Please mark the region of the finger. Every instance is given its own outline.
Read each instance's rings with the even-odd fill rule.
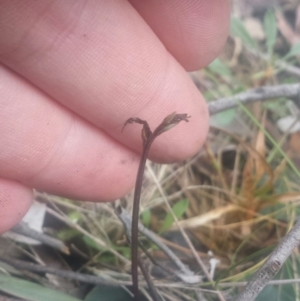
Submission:
[[[142,16],[169,51],[185,69],[190,71],[199,69],[207,65],[214,59],[215,59],[221,50],[227,38],[229,32],[230,10],[230,4],[228,0],[176,0],[170,1],[150,0],[146,1],[134,0],[130,0],[130,2]]]
[[[167,162],[183,159],[192,155],[199,149],[205,139],[208,127],[208,115],[205,101],[184,70],[169,53],[133,7],[127,1],[49,1],[38,1],[22,2],[11,0],[3,1],[0,10],[0,59],[3,63],[16,71],[58,101],[97,126],[120,142],[136,151],[141,150],[140,128],[132,126],[121,135],[121,129],[125,120],[131,117],[138,117],[149,121],[151,127],[158,125],[165,116],[175,111],[192,115],[189,123],[180,125],[158,138],[151,151],[151,159]]]
[[[21,220],[28,210],[32,203],[33,197],[32,189],[29,188],[17,182],[4,179],[0,177],[0,233],[4,233],[15,225]]]
[[[27,186],[55,194],[80,199],[100,201],[105,200],[114,200],[122,196],[132,189],[138,165],[138,158],[136,154],[114,140],[97,128],[57,103],[48,96],[26,82],[19,76],[4,67],[0,67],[0,125],[1,133],[0,156],[0,177],[21,182]]]

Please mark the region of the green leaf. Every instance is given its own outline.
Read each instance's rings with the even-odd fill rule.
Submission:
[[[83,239],[84,243],[88,246],[99,251],[105,251],[108,249],[104,246],[102,246],[97,243],[92,239],[89,237],[85,235],[84,234]]]
[[[68,217],[75,223],[77,223],[81,218],[82,217],[81,212],[75,210],[71,212],[68,214]]]
[[[232,74],[230,68],[226,65],[218,58],[214,60],[208,67],[211,71],[221,76],[230,77],[232,77]]]
[[[175,216],[179,219],[185,213],[188,208],[189,204],[189,202],[187,199],[183,199],[172,206],[172,210]],[[168,230],[172,225],[174,221],[173,217],[169,211],[165,218],[164,222],[161,229],[161,232]]]
[[[245,46],[254,49],[258,48],[257,47],[255,40],[251,37],[241,20],[235,17],[232,17],[231,19],[230,30],[232,35],[241,39]]]
[[[115,260],[115,256],[111,254],[107,248],[98,244],[93,240],[89,237],[84,235],[83,237],[83,241],[84,241],[86,245],[98,251],[102,252],[106,252],[108,256],[109,260]],[[120,246],[112,244],[113,249],[122,253],[126,258],[130,258],[130,248],[126,246]]]
[[[59,231],[57,237],[62,240],[65,241],[70,240],[75,237],[81,235],[81,233],[75,229],[71,229],[68,228],[64,229],[63,229]]]
[[[282,58],[285,60],[286,60],[292,57],[300,55],[300,42],[299,42],[295,44],[291,47],[291,48],[289,52]]]
[[[98,285],[98,286],[91,290],[87,296],[86,295],[85,301],[132,301],[133,299],[129,294],[127,291],[120,287],[110,287],[102,285]]]
[[[151,219],[151,212],[148,208],[147,210],[144,210],[141,215],[141,218],[145,227],[149,227]]]
[[[277,33],[277,26],[276,19],[274,13],[270,10],[268,11],[267,11],[264,17],[264,29],[266,37],[266,41],[267,49],[269,56],[272,56],[273,54],[274,46],[276,41]]]
[[[223,127],[228,125],[233,121],[237,114],[236,111],[237,111],[236,108],[232,108],[211,116],[211,119],[212,125],[215,125],[219,127]]]
[[[67,295],[61,292],[50,289],[29,281],[24,280],[4,274],[0,274],[0,291],[1,291],[13,296],[31,301],[73,301],[80,301],[82,300]]]

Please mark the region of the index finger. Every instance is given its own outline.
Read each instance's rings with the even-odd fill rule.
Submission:
[[[182,159],[190,156],[196,152],[204,141],[208,127],[208,114],[204,100],[182,67],[167,50],[161,42],[133,7],[126,1],[63,1],[22,2],[9,0],[3,1],[0,10],[1,29],[0,36],[1,62],[18,73],[59,102],[97,126],[119,142],[136,151],[141,149],[140,130],[132,127],[122,135],[120,130],[125,120],[131,117],[139,117],[148,121],[150,125],[155,126],[168,114],[175,111],[192,115],[191,122],[166,133],[163,138],[158,138],[150,154],[152,159],[168,162]]]

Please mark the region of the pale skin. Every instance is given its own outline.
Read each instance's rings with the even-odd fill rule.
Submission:
[[[32,202],[32,188],[63,196],[92,201],[108,201],[121,197],[133,188],[138,167],[141,148],[140,128],[133,126],[120,133],[124,122],[132,116],[146,120],[153,129],[168,115],[174,111],[191,115],[190,121],[167,132],[153,143],[149,156],[154,161],[167,163],[183,160],[195,154],[205,141],[208,128],[208,115],[205,101],[186,72],[204,67],[218,55],[227,38],[229,27],[229,0],[176,0],[164,1],[156,0],[140,1],[72,0],[58,1],[0,0],[0,192],[0,232],[5,232],[16,224],[27,211]]]

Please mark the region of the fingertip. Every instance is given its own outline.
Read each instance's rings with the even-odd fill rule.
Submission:
[[[0,233],[3,233],[9,230],[21,220],[31,206],[33,198],[33,193],[31,189],[17,182],[1,178],[0,179]]]

